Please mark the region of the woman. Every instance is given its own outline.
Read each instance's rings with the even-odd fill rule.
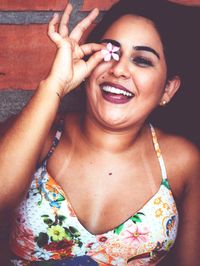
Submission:
[[[2,186],[1,199],[1,208],[13,207],[20,198],[21,202],[16,210],[16,217],[11,235],[11,249],[13,253],[13,265],[29,265],[33,262],[46,261],[47,265],[64,263],[60,265],[156,265],[162,260],[174,244],[174,265],[197,265],[199,260],[199,207],[197,203],[200,198],[199,183],[199,151],[188,141],[178,136],[169,135],[155,128],[147,122],[149,115],[157,106],[169,103],[180,86],[180,79],[177,65],[173,65],[168,55],[172,46],[167,46],[166,38],[160,31],[162,16],[158,19],[156,13],[149,10],[153,2],[164,15],[170,5],[166,2],[152,1],[146,0],[126,1],[122,0],[110,10],[100,26],[104,26],[103,31],[96,30],[98,37],[92,34],[89,39],[94,42],[78,45],[82,35],[98,15],[98,10],[94,10],[69,33],[67,27],[72,7],[68,4],[60,22],[58,32],[55,27],[59,20],[56,14],[49,24],[49,36],[58,48],[57,54],[49,76],[41,82],[34,96],[24,109],[15,123],[2,140],[0,158],[1,162],[0,173]],[[79,85],[85,79],[87,100],[85,113],[65,115],[56,129],[53,125],[61,98]]]

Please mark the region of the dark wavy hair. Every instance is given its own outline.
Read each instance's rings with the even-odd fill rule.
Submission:
[[[181,15],[177,15],[180,11],[180,6],[171,2],[163,0],[121,0],[113,5],[106,13],[101,21],[97,25],[88,37],[87,42],[98,42],[102,37],[107,30],[112,24],[114,22],[124,15],[130,14],[143,17],[152,21],[160,36],[163,45],[164,51],[165,56],[167,64],[167,79],[172,79],[176,75],[181,76],[181,66],[180,62],[181,54],[180,44],[179,43],[181,39],[181,33],[180,22],[177,18]],[[131,28],[130,33],[131,35]]]
[[[200,7],[191,7],[175,4],[166,0],[120,0],[115,4],[104,14],[102,19],[91,32],[85,42],[99,42],[111,24],[124,15],[129,14],[143,17],[152,21],[159,34],[163,45],[167,66],[167,81],[178,75],[181,79],[181,88],[170,103],[164,108],[158,108],[150,115],[149,120],[156,126],[167,132],[182,135],[190,139],[200,147],[200,134],[199,117],[200,109],[199,101],[200,97],[199,82],[200,49],[199,38],[200,12]],[[79,111],[84,112],[86,99],[85,96],[84,84],[82,84],[79,91],[76,90],[72,91],[72,98],[68,97],[68,102],[63,105],[63,112],[74,111]],[[70,105],[73,97],[75,102]],[[73,106],[70,110],[69,106]]]
[[[179,76],[181,79],[181,88],[174,98],[172,102],[164,108],[154,111],[150,118],[155,124],[167,131],[183,135],[195,142],[200,146],[200,128],[199,123],[190,117],[196,117],[199,109],[199,100],[200,96],[199,87],[199,52],[200,48],[198,40],[198,36],[200,21],[200,7],[190,7],[176,4],[166,0],[120,0],[110,8],[105,14],[100,22],[96,26],[89,35],[86,42],[99,42],[111,24],[124,15],[130,14],[143,17],[152,21],[159,34],[160,38],[162,42],[167,66],[167,80],[173,79],[174,76]]]

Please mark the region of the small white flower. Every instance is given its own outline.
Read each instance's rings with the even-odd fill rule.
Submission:
[[[52,254],[50,254],[52,253],[42,248],[36,247],[34,254],[36,258],[47,260],[48,260],[50,259]]]
[[[108,62],[109,61],[113,58],[114,60],[119,61],[119,54],[115,53],[118,52],[120,49],[120,47],[115,46],[110,43],[108,43],[106,48],[108,49],[102,49],[101,51],[104,57],[104,61]]]

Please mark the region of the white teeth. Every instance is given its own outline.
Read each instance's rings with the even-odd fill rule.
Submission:
[[[131,93],[120,89],[110,86],[104,86],[102,87],[103,91],[112,93],[117,94],[121,94],[128,97],[132,97],[134,95]]]

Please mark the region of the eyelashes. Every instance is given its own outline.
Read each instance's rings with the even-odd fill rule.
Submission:
[[[136,56],[132,58],[132,62],[139,66],[144,67],[150,67],[154,66],[154,65],[151,60],[142,56]]]
[[[140,67],[153,67],[154,65],[152,61],[148,58],[147,58],[143,56],[137,55],[133,57],[132,56],[131,60],[134,64]],[[119,57],[121,57],[120,50],[118,53]]]

